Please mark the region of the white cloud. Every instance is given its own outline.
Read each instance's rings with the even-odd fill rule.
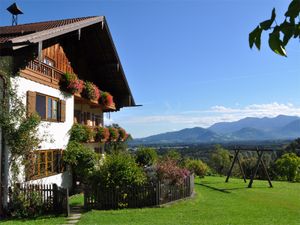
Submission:
[[[164,115],[144,116],[132,118],[127,121],[127,123],[144,123],[159,122],[180,123],[184,123],[188,124],[192,123],[208,125],[220,121],[233,121],[241,119],[247,117],[275,117],[279,115],[293,115],[300,116],[300,107],[297,107],[290,103],[286,104],[280,104],[275,102],[268,104],[254,104],[247,106],[243,108],[230,108],[223,106],[214,106],[209,109],[211,110],[202,110],[185,112],[172,115]]]

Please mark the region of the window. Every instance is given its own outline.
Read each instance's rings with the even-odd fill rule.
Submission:
[[[50,66],[54,67],[55,65],[55,61],[47,57],[46,56],[43,60],[43,64],[44,63]]]
[[[52,150],[35,150],[31,160],[32,164],[30,165],[31,169],[29,168],[26,169],[27,175],[26,173],[27,180],[40,178],[49,176],[64,172],[64,168],[62,158],[63,150],[56,149]]]
[[[103,119],[102,115],[98,115],[91,113],[87,112],[83,112],[79,110],[74,110],[74,123],[85,124],[85,125],[94,126],[98,126],[103,125]]]
[[[51,97],[48,97],[48,104],[47,113],[48,111],[47,119],[52,120],[57,120],[58,116],[58,100]]]
[[[57,98],[43,94],[37,93],[38,92],[27,91],[27,114],[28,116],[35,112],[39,114],[42,120],[57,122],[65,122],[66,118],[66,101],[62,100],[60,100]]]
[[[40,94],[37,93],[36,96],[36,112],[40,115],[43,120],[54,121],[58,121],[58,112],[59,112],[58,108],[59,104],[59,100],[56,98]]]

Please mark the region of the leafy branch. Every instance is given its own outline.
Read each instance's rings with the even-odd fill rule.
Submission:
[[[269,31],[269,38],[268,42],[271,49],[275,53],[286,57],[287,55],[285,48],[291,38],[300,38],[300,21],[299,17],[300,11],[300,0],[292,0],[288,7],[288,9],[285,14],[285,18],[283,22],[278,25],[276,21],[276,12],[274,7],[272,11],[271,18],[260,23],[249,35],[249,45],[251,49],[254,45],[259,51],[261,46],[261,35],[263,31]]]

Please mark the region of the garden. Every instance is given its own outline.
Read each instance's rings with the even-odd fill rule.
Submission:
[[[256,181],[254,187],[250,189],[246,187],[242,179],[232,178],[229,183],[225,183],[225,177],[215,176],[208,176],[202,179],[197,178],[195,181],[195,190],[196,194],[194,198],[177,202],[173,204],[160,207],[137,209],[109,210],[96,210],[86,211],[82,216],[78,224],[86,224],[91,225],[95,224],[112,225],[148,225],[152,224],[163,225],[189,225],[196,224],[219,225],[229,224],[236,225],[287,225],[296,225],[300,224],[299,212],[300,208],[299,196],[300,190],[300,183],[273,181],[274,188],[270,188],[266,186],[266,181]],[[66,221],[65,217],[56,217],[39,217],[34,219],[3,221],[2,224],[21,224],[25,225],[34,224],[62,224]],[[83,204],[83,195],[76,195],[69,200],[71,205]]]

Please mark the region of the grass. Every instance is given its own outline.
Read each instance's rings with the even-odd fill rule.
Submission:
[[[66,217],[44,216],[33,219],[12,219],[8,220],[0,221],[0,224],[9,225],[47,225],[57,225],[65,223],[66,219]]]
[[[114,210],[102,211],[94,210],[84,213],[79,221],[78,225],[91,225],[95,224],[110,225],[197,225],[201,224],[208,225],[300,225],[300,183],[273,182],[274,188],[269,188],[267,181],[254,181],[253,188],[246,188],[247,185],[240,179],[230,179],[229,183],[224,183],[225,177],[207,177],[204,179],[197,179],[195,184],[196,196],[192,199],[180,201],[176,203],[159,208],[130,209],[122,210]],[[34,220],[10,220],[0,222],[5,225],[16,224],[28,225],[31,224],[55,225],[65,223],[65,217],[50,217],[40,217]],[[70,198],[70,205],[83,205],[83,195],[75,195]]]
[[[83,194],[78,194],[71,196],[69,199],[69,205],[72,206],[76,206],[81,205],[83,206],[84,199]]]
[[[195,184],[196,196],[194,199],[187,200],[159,208],[151,208],[101,211],[95,210],[90,211],[84,214],[78,224],[83,225],[103,224],[104,225],[197,225],[201,224],[210,225],[300,225],[300,183],[273,182],[275,188],[269,188],[267,181],[254,181],[253,188],[249,189],[243,181],[238,179],[230,179],[229,183],[224,182],[225,178],[215,177],[206,177],[205,179],[197,180]]]

